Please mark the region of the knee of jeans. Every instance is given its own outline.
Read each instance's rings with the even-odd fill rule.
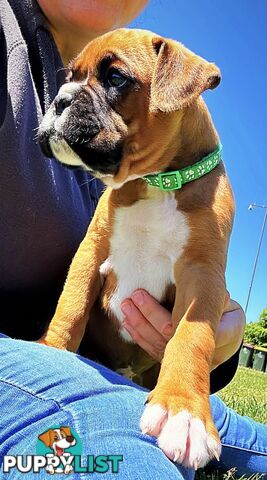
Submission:
[[[1,349],[2,359],[0,367],[0,378],[4,381],[8,381],[20,388],[45,400],[56,400],[60,405],[72,402],[79,399],[90,398],[102,398],[110,393],[114,393],[119,392],[122,400],[134,395],[141,399],[138,402],[140,406],[145,401],[146,393],[126,379],[106,368],[72,353],[55,349],[34,343],[14,340],[10,339],[1,339]]]
[[[216,394],[210,396],[210,402],[212,415],[213,419],[218,431],[220,432],[223,428],[225,424],[227,417],[228,408],[224,403]]]

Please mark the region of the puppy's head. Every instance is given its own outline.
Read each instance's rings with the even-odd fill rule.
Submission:
[[[67,83],[63,85],[40,125],[39,134],[40,143],[46,156],[54,156],[62,163],[73,166],[83,166],[106,183],[116,188],[131,179],[166,169],[177,146],[175,140],[184,112],[200,95],[204,90],[216,88],[220,81],[220,73],[217,67],[194,54],[177,42],[160,37],[148,31],[138,30],[119,29],[96,39],[89,44],[72,64]]]
[[[62,427],[54,429],[50,429],[43,433],[37,437],[48,447],[49,447],[55,451],[59,452],[76,444],[76,440],[73,436],[69,427]]]

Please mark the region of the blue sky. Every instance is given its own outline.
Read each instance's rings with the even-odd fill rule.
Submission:
[[[264,210],[260,209],[248,211],[248,205],[253,202],[267,204],[267,66],[266,43],[267,5],[265,0],[151,0],[147,8],[131,26],[148,29],[163,35],[180,41],[196,53],[210,61],[214,61],[221,69],[223,80],[217,89],[205,93],[205,98],[224,147],[223,157],[234,192],[236,203],[236,218],[228,256],[227,283],[231,296],[245,306],[255,255],[264,214]],[[261,312],[267,305],[267,229],[266,229],[247,315],[247,321],[256,320]]]

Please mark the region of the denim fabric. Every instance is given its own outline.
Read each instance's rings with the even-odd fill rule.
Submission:
[[[130,479],[155,480],[193,479],[195,472],[175,465],[169,461],[157,446],[154,439],[141,434],[138,423],[143,410],[146,397],[146,391],[107,369],[77,355],[37,344],[11,339],[3,336],[0,340],[0,458],[4,455],[24,455],[35,454],[38,435],[54,425],[67,425],[74,429],[81,439],[83,446],[83,454],[122,454],[124,459],[120,466],[120,474],[89,474],[92,480]],[[224,445],[220,464],[226,469],[237,465],[239,474],[256,472],[267,473],[267,447],[266,442],[267,428],[239,415],[227,408],[219,398],[213,395],[211,401],[214,418]],[[44,470],[38,474],[29,473],[23,475],[15,470],[8,474],[4,474],[1,469],[0,479],[20,479],[49,478]],[[65,477],[73,479],[88,478],[88,474],[76,473]]]
[[[237,471],[239,475],[257,473],[267,474],[267,425],[260,424],[247,417],[238,415],[233,409],[227,408],[225,404],[215,395],[211,395],[210,399],[212,408],[213,417],[223,445],[222,454],[219,462],[212,462],[212,465],[218,468],[227,469],[233,467],[237,467]]]

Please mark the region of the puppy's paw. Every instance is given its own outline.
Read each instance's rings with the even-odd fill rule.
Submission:
[[[64,344],[63,346],[61,339],[60,339],[57,341],[53,339],[54,340],[48,339],[45,335],[39,339],[33,342],[39,344],[56,348],[62,350],[66,350],[66,348]]]
[[[37,343],[43,345],[49,346],[48,343],[47,344],[44,338],[41,338],[37,340],[33,343]]]
[[[73,472],[73,468],[72,465],[66,465],[64,471],[65,474],[69,474]]]
[[[49,466],[45,466],[47,467],[45,468],[47,472],[51,475],[53,475],[55,472],[55,470],[53,466],[51,465],[47,465]]]
[[[166,404],[165,408],[161,405],[157,403],[147,405],[141,419],[140,426],[143,433],[157,437],[159,446],[169,459],[186,467],[197,469],[204,466],[214,458],[219,459],[221,451],[221,444],[217,432],[213,423],[209,417],[203,421],[198,417],[193,415],[190,410],[184,409],[174,413],[175,409],[173,408],[174,400],[168,399],[172,405],[171,411]],[[203,411],[201,417],[203,418]]]

